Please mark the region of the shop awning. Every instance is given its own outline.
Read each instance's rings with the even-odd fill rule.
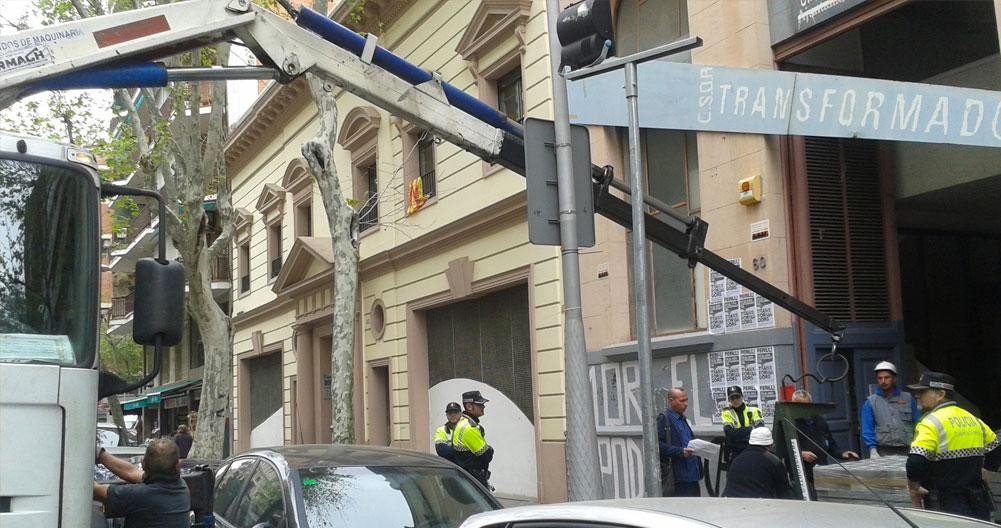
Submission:
[[[140,409],[149,405],[149,398],[145,395],[141,395],[139,396],[121,400],[121,406],[123,412]]]
[[[194,385],[201,383],[201,379],[191,379],[163,385],[152,389],[148,392],[142,395],[122,401],[121,403],[123,412],[142,408],[153,405],[159,404],[162,399],[170,395],[184,390]]]

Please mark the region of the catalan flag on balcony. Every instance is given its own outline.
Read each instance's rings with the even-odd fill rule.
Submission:
[[[428,197],[424,194],[422,178],[417,177],[410,182],[408,197],[407,215],[410,215],[420,210],[427,201]]]

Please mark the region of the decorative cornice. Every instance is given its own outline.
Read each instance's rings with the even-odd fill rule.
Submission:
[[[230,177],[244,167],[254,155],[260,153],[283,129],[286,124],[307,104],[312,101],[305,78],[300,78],[287,85],[282,85],[275,82],[270,83],[258,97],[253,105],[231,131],[225,149],[227,171]]]
[[[283,188],[273,183],[264,183],[262,190],[256,205],[256,209],[260,212],[265,214],[276,207],[282,211],[286,193]]]
[[[382,116],[376,109],[370,106],[359,106],[351,109],[343,121],[337,141],[345,150],[354,151],[376,137],[381,124]]]
[[[235,212],[235,216],[233,224],[235,230],[239,231],[247,227],[253,223],[253,213],[243,208],[236,208]]]
[[[305,160],[301,158],[296,158],[289,162],[282,180],[282,186],[286,192],[295,194],[299,190],[306,185],[311,184],[311,178],[308,166]]]
[[[351,16],[358,2],[339,2],[337,6],[329,17],[356,32],[379,34],[394,23],[410,8],[415,4],[417,0],[365,0],[362,11]]]
[[[318,260],[327,264],[332,268],[333,264],[333,256],[332,239],[327,237],[297,237],[286,261],[272,287],[273,291],[281,297],[289,296],[291,290],[296,289],[301,282],[310,280],[305,275],[314,261]]]
[[[525,25],[530,16],[531,0],[482,0],[465,32],[456,48],[456,52],[460,54],[465,60],[477,60],[482,51],[492,48],[509,36],[516,33],[517,28]]]

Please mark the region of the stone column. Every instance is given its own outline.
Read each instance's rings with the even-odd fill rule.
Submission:
[[[314,376],[313,333],[311,327],[305,326],[298,326],[295,334],[296,360],[296,377],[297,383],[296,396],[296,413],[295,422],[298,428],[298,435],[293,439],[293,443],[305,443],[316,443],[316,423],[314,414],[316,395]]]

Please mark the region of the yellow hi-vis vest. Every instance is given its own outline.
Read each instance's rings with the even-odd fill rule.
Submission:
[[[940,405],[924,416],[915,427],[915,434],[910,447],[910,454],[921,455],[931,461],[947,460],[968,457],[980,457],[998,446],[999,442],[997,435],[979,419],[953,402],[947,402]]]
[[[764,426],[764,421],[758,408],[750,406],[745,403],[743,412],[745,420],[742,427],[737,411],[731,407],[728,407],[722,411],[721,416],[723,422],[736,428],[747,427],[753,427]]]
[[[437,428],[435,432],[434,439],[434,444],[452,444],[452,438],[454,429],[449,429],[446,425],[442,425]]]
[[[484,438],[483,433],[479,425],[474,423],[466,416],[462,416],[456,424],[452,436],[452,445],[457,453],[469,453],[474,456],[478,456],[484,453],[489,447]]]

